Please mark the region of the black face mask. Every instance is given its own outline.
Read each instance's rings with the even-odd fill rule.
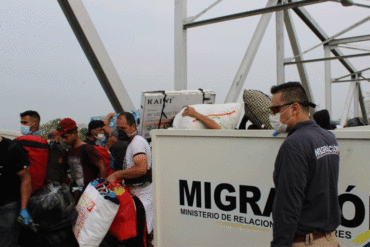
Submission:
[[[118,132],[118,140],[123,141],[128,141],[129,139],[129,138],[126,133],[122,130],[119,129]]]

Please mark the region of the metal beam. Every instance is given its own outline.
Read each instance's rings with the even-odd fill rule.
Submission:
[[[276,21],[276,49],[277,69],[277,84],[283,84],[285,81],[285,77],[284,60],[285,56],[284,47],[284,12],[282,11],[278,11],[275,13]]]
[[[360,7],[369,8],[370,8],[370,6],[368,5],[361,4],[357,3],[352,3],[352,5]],[[329,1],[341,3],[341,0],[331,0]]]
[[[369,70],[370,70],[370,66],[369,68],[366,68],[362,70],[356,71],[358,72],[348,74],[341,77],[335,79],[335,80],[339,80],[346,77],[350,76],[354,76],[358,74],[359,73]]]
[[[325,107],[329,112],[329,114],[332,114],[332,104],[331,106],[332,100],[332,94],[331,85],[332,81],[331,74],[331,62],[330,60],[326,60],[325,63]],[[324,47],[324,52],[325,58],[330,58],[331,53],[330,52],[330,46],[326,45]]]
[[[310,14],[303,8],[294,8],[293,10],[302,20],[311,30],[321,41],[326,41],[329,37],[326,33],[318,24]],[[348,59],[343,58],[339,59],[339,60],[346,69],[351,73],[357,72],[354,66],[348,60]],[[343,54],[340,50],[339,48],[332,48],[331,51],[335,56],[343,56]],[[297,1],[295,0],[289,0],[292,1]]]
[[[83,4],[82,0],[58,0],[58,2],[84,52],[111,104],[116,112],[121,112],[124,110],[135,110],[135,108],[107,52]]]
[[[369,16],[365,18],[347,28],[340,32],[336,34],[331,37],[330,37],[324,41],[308,49],[301,54],[303,54],[307,53],[322,45],[324,45],[330,42],[341,35],[342,35],[363,24],[370,20],[370,16]],[[293,60],[293,58],[290,59]]]
[[[231,20],[243,18],[251,16],[259,15],[283,10],[293,8],[297,8],[297,7],[310,5],[327,1],[328,0],[303,0],[305,1],[300,1],[296,2],[283,4],[271,7],[266,7],[266,8],[249,11],[239,13],[220,17],[210,19],[186,24],[184,26],[185,29],[200,26],[217,23]]]
[[[271,18],[272,13],[268,13],[262,15],[257,27],[251,40],[245,55],[243,59],[236,75],[224,103],[229,103],[236,102],[241,92],[246,79],[261,42]],[[271,6],[276,5],[278,0],[269,0],[267,4],[267,8]]]
[[[370,35],[363,35],[361,36],[357,36],[345,38],[339,39],[335,39],[329,42],[329,45],[347,44],[350,43],[361,42],[370,40]]]
[[[359,95],[359,84],[360,86],[359,82],[356,82],[356,86],[354,92],[353,103],[353,107],[354,117],[360,117],[360,112]],[[359,76],[356,76],[356,80],[358,77]]]
[[[175,12],[174,16],[175,22],[174,30],[175,34],[174,47],[174,65],[175,69],[174,82],[174,90],[182,90],[187,89],[187,30],[183,28],[187,15],[187,0],[175,0]]]
[[[341,119],[340,125],[343,126],[347,123],[347,121],[351,104],[355,89],[356,85],[356,82],[352,82],[349,87],[348,94],[347,94],[345,103]]]
[[[330,60],[335,60],[339,59],[340,60],[346,58],[352,58],[356,57],[369,56],[370,54],[370,53],[362,53],[358,54],[348,55],[343,56],[339,56],[327,58],[314,59],[306,60],[296,61],[290,62],[286,62],[283,64],[288,65],[300,63],[305,63],[316,62]]]
[[[349,45],[336,45],[341,48],[350,49],[354,50],[361,51],[369,52],[370,50],[370,48],[361,48],[357,46]]]
[[[361,85],[362,84],[358,83],[359,91],[358,99],[359,101],[362,114],[363,119],[366,125],[369,125],[369,120],[367,114],[367,112],[363,96],[362,92]]]
[[[186,24],[192,23],[193,22],[201,16],[207,12],[218,4],[222,1],[224,0],[218,0],[212,4],[208,7],[195,16],[191,17],[189,17],[187,18],[187,22]]]
[[[361,79],[357,79],[345,80],[333,80],[332,83],[337,83],[350,82],[354,82],[365,81],[369,81],[369,79],[365,78]]]
[[[294,25],[292,19],[291,15],[289,10],[285,10],[284,13],[284,19],[286,28],[290,42],[293,53],[296,58],[297,61],[299,61],[303,58],[299,55],[301,53],[301,49],[299,43],[297,33]],[[308,76],[308,75],[305,64],[299,63],[298,65],[297,63],[297,68],[300,78],[301,83],[304,88],[307,95],[309,101],[311,102],[315,102]],[[310,112],[310,116],[311,116],[315,113],[315,109],[311,107],[309,108]]]

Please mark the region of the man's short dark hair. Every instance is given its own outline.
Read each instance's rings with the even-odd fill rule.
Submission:
[[[40,122],[41,119],[39,114],[38,113],[38,112],[31,110],[27,110],[29,111],[26,111],[20,114],[21,119],[22,118],[26,116],[28,116],[34,119],[39,122]]]
[[[119,119],[122,116],[124,116],[126,119],[128,125],[131,126],[132,124],[136,124],[135,117],[129,112],[123,112],[119,114],[118,117]]]
[[[274,86],[271,87],[271,93],[274,94],[281,92],[282,92],[281,96],[281,100],[285,103],[296,102],[302,103],[300,102],[307,102],[307,103],[302,105],[306,111],[308,111],[308,98],[306,93],[302,85],[298,82],[288,82],[286,83]]]
[[[92,135],[91,130],[101,127],[104,127],[105,125],[103,121],[99,120],[92,120],[88,125],[88,133],[86,134],[91,135],[91,133]]]

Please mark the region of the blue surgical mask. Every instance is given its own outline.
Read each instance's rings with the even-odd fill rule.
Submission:
[[[30,131],[30,126],[22,125],[21,126],[20,130],[23,135],[29,135],[33,133]]]

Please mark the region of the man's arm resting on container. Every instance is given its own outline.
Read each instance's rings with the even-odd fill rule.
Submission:
[[[213,120],[197,112],[194,108],[190,106],[186,106],[185,110],[183,111],[182,116],[189,116],[193,117],[197,119],[201,122],[209,129],[221,129],[219,125]]]
[[[115,182],[116,180],[123,179],[132,179],[144,176],[147,173],[148,161],[146,154],[141,153],[134,155],[134,166],[125,170],[117,171],[110,175],[107,179],[109,183]]]

